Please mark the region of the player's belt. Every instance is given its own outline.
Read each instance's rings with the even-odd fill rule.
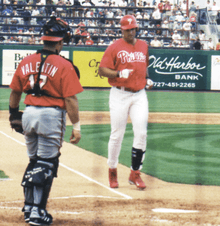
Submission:
[[[121,90],[130,92],[135,93],[139,92],[141,90],[136,91],[129,88],[124,87],[116,86],[116,88]]]

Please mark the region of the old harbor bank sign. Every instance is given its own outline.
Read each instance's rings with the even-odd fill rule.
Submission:
[[[154,89],[160,89],[164,90],[165,89],[170,90],[174,89],[174,90],[178,89],[183,90],[205,90],[208,88],[207,85],[207,55],[202,56],[198,55],[190,55],[188,51],[187,54],[175,54],[173,50],[171,54],[158,54],[150,55],[149,60],[149,68],[148,66],[150,76],[154,82]]]

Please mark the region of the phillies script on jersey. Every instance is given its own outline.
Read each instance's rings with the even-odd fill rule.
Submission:
[[[129,88],[135,91],[141,90],[145,87],[146,83],[146,71],[149,64],[149,59],[148,46],[146,42],[138,39],[137,40],[134,46],[121,39],[119,39],[109,46],[106,50],[104,54],[101,62],[99,67],[104,67],[112,69],[118,71],[125,69],[131,69],[134,71],[130,74],[128,79],[122,78],[109,78],[109,84],[113,86],[121,86]]]

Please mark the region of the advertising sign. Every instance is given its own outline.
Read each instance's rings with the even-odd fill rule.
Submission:
[[[19,64],[23,58],[27,56],[36,52],[36,50],[26,50],[16,49],[18,50],[13,49],[13,50],[6,49],[2,51],[2,85],[10,85],[12,78]],[[67,57],[65,58],[69,58],[69,51],[63,51],[62,50],[61,55]]]
[[[215,56],[211,56],[211,90],[220,90],[220,55],[213,55]]]
[[[73,63],[79,68],[81,77],[80,78],[80,83],[81,83],[83,87],[110,87],[110,85],[108,83],[108,79],[104,77],[100,77],[98,73],[99,65],[101,60],[104,53],[105,52],[79,51],[74,51],[73,54]]]
[[[157,52],[150,54],[149,73],[151,78],[154,82],[154,89],[167,90],[204,90],[209,89],[207,82],[207,67],[208,55],[196,55],[187,51],[184,55],[184,51],[179,55],[175,50],[171,50],[165,53]]]

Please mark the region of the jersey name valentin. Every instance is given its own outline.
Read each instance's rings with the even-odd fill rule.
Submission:
[[[35,62],[37,63],[33,65],[30,61],[30,63],[28,63],[21,67],[21,68],[23,75],[26,75],[32,73],[34,74],[39,72],[40,62]],[[42,72],[52,77],[54,77],[54,76],[58,69],[59,68],[55,66],[50,64],[51,63],[44,63],[42,67],[41,73]]]

